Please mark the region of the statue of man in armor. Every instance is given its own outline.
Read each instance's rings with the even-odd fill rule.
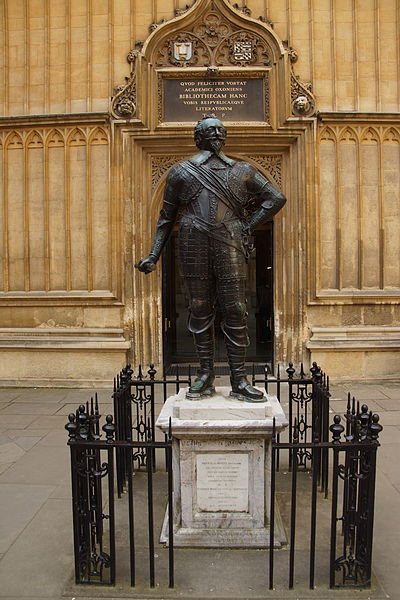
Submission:
[[[247,162],[232,160],[223,154],[222,150],[228,134],[221,121],[212,114],[198,121],[194,131],[194,139],[199,151],[195,156],[172,167],[167,178],[163,203],[152,247],[148,256],[139,261],[137,268],[146,274],[153,271],[175,223],[179,223],[179,259],[189,298],[188,330],[193,334],[199,361],[198,376],[187,392],[187,399],[197,399],[214,393],[214,321],[217,307],[222,315],[222,324],[231,376],[232,396],[242,401],[253,402],[264,401],[263,393],[250,384],[246,377],[245,362],[246,348],[249,344],[245,292],[245,266],[250,250],[249,238],[256,227],[270,220],[285,204],[286,197],[271,185],[263,175]]]

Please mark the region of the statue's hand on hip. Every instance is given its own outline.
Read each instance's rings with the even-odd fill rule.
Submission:
[[[154,257],[150,256],[149,256],[140,260],[135,266],[138,270],[146,274],[148,274],[156,269],[156,261]]]
[[[245,236],[251,236],[252,234],[250,223],[247,221],[242,221],[242,235]]]

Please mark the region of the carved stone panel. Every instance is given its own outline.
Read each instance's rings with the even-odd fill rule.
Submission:
[[[174,66],[188,67],[213,65],[222,66],[270,66],[272,61],[271,52],[267,43],[261,36],[253,32],[247,31],[225,18],[212,3],[211,8],[200,21],[195,23],[186,30],[177,32],[171,39],[166,40],[159,50],[155,63],[157,67]],[[187,45],[187,51],[179,53],[179,45]]]
[[[159,155],[152,157],[151,167],[152,183],[152,191],[154,192],[160,180],[165,173],[175,164],[181,161],[183,157],[176,155]]]

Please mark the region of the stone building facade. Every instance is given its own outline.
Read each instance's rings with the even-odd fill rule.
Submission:
[[[399,8],[396,0],[251,0],[235,3],[224,0],[198,0],[190,7],[182,0],[1,0],[0,13],[0,381],[4,385],[22,382],[33,385],[79,385],[106,383],[127,359],[135,364],[162,363],[164,323],[161,268],[151,277],[143,277],[133,268],[136,261],[146,253],[160,207],[166,171],[173,163],[193,153],[192,122],[166,121],[162,82],[173,73],[189,73],[197,77],[237,77],[241,71],[266,82],[265,120],[247,123],[226,119],[229,130],[227,154],[254,162],[290,198],[274,222],[273,262],[274,282],[274,363],[318,361],[333,378],[398,376],[400,352],[400,104]],[[173,41],[192,44],[196,57],[177,58],[170,52]],[[232,58],[228,40],[255,47],[251,57]]]

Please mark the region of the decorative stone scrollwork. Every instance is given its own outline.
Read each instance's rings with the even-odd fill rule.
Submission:
[[[220,71],[218,67],[214,66],[208,66],[207,71],[207,75],[210,77],[216,77],[219,75]]]
[[[185,4],[187,5],[183,8],[176,8],[175,11],[175,17],[177,17],[181,16],[187,12],[193,5],[191,5]]]
[[[298,58],[298,54],[296,50],[290,47],[288,52],[291,63],[293,63],[297,62]]]
[[[115,118],[130,119],[134,118],[136,114],[136,107],[137,103],[136,98],[137,93],[136,70],[136,62],[142,42],[138,42],[135,48],[130,51],[127,56],[127,60],[131,67],[131,73],[130,77],[125,77],[126,84],[115,87],[111,105],[111,113]]]
[[[282,155],[248,155],[248,158],[260,166],[270,175],[276,185],[281,189],[282,183]]]
[[[156,61],[157,66],[231,66],[268,65],[272,64],[269,47],[261,35],[248,31],[229,21],[211,4],[211,8],[205,15],[200,22],[195,23],[190,29],[179,32],[171,39],[167,40],[159,51]],[[188,44],[188,52],[181,57],[178,46],[182,44]],[[245,6],[241,11],[248,15],[248,10]]]
[[[135,45],[135,48],[129,51],[127,57],[127,62],[132,65],[132,71],[138,57],[139,52],[142,50],[144,43],[143,41],[137,41]]]
[[[161,155],[157,156],[153,156],[151,164],[152,182],[152,191],[154,192],[160,180],[165,173],[175,164],[182,160],[182,156],[172,155]]]
[[[258,19],[261,22],[265,24],[273,30],[274,24],[263,16],[259,16]]]
[[[293,115],[300,117],[309,117],[315,115],[315,99],[311,91],[311,84],[303,84],[298,77],[292,72],[291,75],[291,102]]]
[[[288,42],[287,40],[282,42],[285,49],[287,50],[290,61],[292,64],[297,62],[298,58],[298,54],[296,50],[293,47],[289,46]]]
[[[159,21],[151,24],[149,27],[149,33],[151,33],[155,31],[159,26],[166,22],[166,18],[165,20],[164,18]]]
[[[173,27],[164,27],[165,19],[151,26],[152,31],[157,29],[157,34],[150,37],[142,55],[143,43],[137,43],[135,48],[129,52],[127,59],[130,65],[130,76],[125,78],[125,83],[115,88],[111,104],[111,112],[114,118],[127,120],[143,118],[138,113],[137,85],[137,74],[150,66],[161,72],[165,68],[179,68],[204,67],[204,76],[210,79],[219,76],[223,71],[222,67],[244,70],[248,67],[260,67],[266,71],[265,80],[269,80],[271,76],[267,67],[272,68],[277,64],[277,56],[282,55],[282,46],[278,47],[276,39],[266,30],[262,31],[260,25],[254,27],[254,23],[246,23],[246,19],[250,14],[249,8],[235,4],[229,5],[237,14],[230,17],[227,11],[226,0],[212,0],[201,3],[201,12],[196,19],[183,16],[194,4],[176,10],[177,17]],[[313,117],[316,111],[316,101],[309,85],[300,81],[291,68],[290,75],[291,88],[290,93],[290,113],[296,117]],[[157,114],[161,123],[163,117],[163,81],[158,77]],[[276,101],[274,95],[270,96],[270,86],[265,84],[265,116],[269,114],[269,104]],[[282,42],[292,64],[297,61],[297,52],[286,42]],[[262,16],[258,19],[272,29],[273,25]],[[143,66],[137,68],[137,61]],[[238,16],[238,11],[246,17]],[[286,97],[286,92],[279,97]],[[267,116],[263,120],[270,121]],[[287,74],[284,78],[286,84]]]
[[[222,39],[228,36],[231,31],[231,27],[229,23],[223,21],[219,14],[211,12],[205,17],[204,22],[194,28],[194,32],[201,38],[211,47],[215,48]]]
[[[232,7],[241,12],[247,16],[251,16],[251,9],[246,6],[239,6],[238,3],[234,3]]]

